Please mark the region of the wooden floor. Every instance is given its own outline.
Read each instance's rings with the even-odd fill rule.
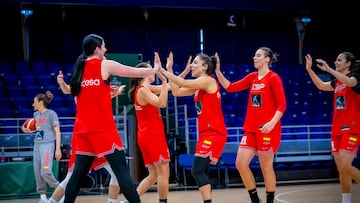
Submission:
[[[322,183],[320,184],[311,184],[289,185],[283,185],[277,187],[275,202],[278,203],[341,203],[341,195],[340,188],[338,183]],[[238,188],[215,189],[213,191],[213,203],[228,203],[232,202],[243,203],[249,203],[250,201],[247,191],[242,187],[236,187]],[[191,203],[202,203],[199,191],[191,188],[191,190],[187,189],[188,190],[170,191],[168,198],[168,203],[182,203],[186,202]],[[105,193],[101,195],[79,195],[77,198],[76,203],[107,203],[107,197]],[[158,203],[157,192],[146,192],[141,198],[143,203]],[[30,198],[28,199],[21,199],[1,200],[0,203],[37,203],[39,198]],[[352,203],[360,203],[360,185],[353,184],[353,190]],[[263,203],[266,203],[265,198],[265,192],[263,187],[258,187],[258,192],[263,200]],[[124,198],[121,194],[120,199]]]

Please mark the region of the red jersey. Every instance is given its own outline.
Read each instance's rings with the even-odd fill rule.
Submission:
[[[199,89],[195,91],[194,99],[195,105],[198,117],[198,126],[200,135],[202,131],[213,130],[219,132],[220,134],[227,135],[226,125],[225,124],[221,104],[221,97],[220,88],[217,83],[217,92],[210,94],[203,90]]]
[[[271,120],[277,110],[284,113],[286,109],[286,101],[285,94],[281,78],[274,72],[270,70],[263,78],[259,80],[257,71],[250,73],[242,79],[230,84],[226,91],[229,92],[235,92],[246,89],[250,88],[246,114],[245,121],[243,126],[245,131],[254,132],[261,132],[260,127]],[[276,124],[275,128],[281,128],[281,123],[280,121]]]
[[[332,85],[334,88],[333,117],[332,126],[332,135],[340,135],[346,132],[352,134],[360,134],[360,75],[353,72],[352,76],[356,77],[358,82],[357,86],[353,88],[341,83],[341,82],[336,80],[332,81]]]
[[[137,86],[135,91],[134,98],[134,102],[135,110],[138,126],[138,142],[151,142],[166,141],[165,136],[163,121],[158,107],[151,105],[152,104],[140,105],[138,102],[136,96],[140,88],[143,88],[143,86]]]
[[[86,62],[85,69],[82,77],[80,94],[77,97],[76,113],[76,117],[74,127],[74,134],[90,132],[102,132],[117,131],[115,122],[113,117],[112,106],[112,102],[110,94],[110,84],[104,83],[106,82],[102,79],[101,70],[101,64],[102,60],[98,59],[91,59]]]

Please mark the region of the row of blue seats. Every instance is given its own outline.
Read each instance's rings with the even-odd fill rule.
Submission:
[[[40,86],[45,87],[51,85],[57,85],[56,79],[55,76],[48,74],[36,74],[28,73],[20,74],[12,73],[8,73],[1,76],[1,82],[6,89],[4,90],[14,87],[24,87],[24,88],[28,86]]]
[[[30,108],[23,108],[15,110],[7,109],[0,109],[0,118],[31,118],[33,115],[34,110],[33,110]],[[56,111],[59,117],[74,117],[75,115],[75,110],[71,108],[65,107],[57,107],[55,108],[51,108],[55,111]]]
[[[43,75],[48,74],[56,75],[60,69],[61,70],[65,72],[63,73],[69,73],[72,71],[73,67],[73,63],[62,63],[58,62],[32,61],[33,62],[25,61],[18,61],[14,62],[6,61],[1,61],[0,64],[0,75],[2,75],[14,73],[22,74],[31,73],[39,75]]]

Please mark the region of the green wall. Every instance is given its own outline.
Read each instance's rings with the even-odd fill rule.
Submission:
[[[113,105],[114,113],[116,113],[116,106],[121,106],[130,104],[129,103],[129,99],[127,93],[129,89],[130,85],[130,80],[131,79],[123,77],[113,76],[111,78],[111,83],[116,85],[125,84],[126,86],[124,92],[115,99],[113,99]],[[142,54],[125,54],[113,53],[109,53],[105,55],[107,59],[111,59],[126,65],[132,66],[136,66],[140,61],[141,63],[143,59]],[[117,104],[115,103],[118,102]]]

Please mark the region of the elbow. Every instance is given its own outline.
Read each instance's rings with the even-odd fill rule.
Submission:
[[[160,108],[164,108],[168,105],[165,103],[160,103],[159,106]]]

